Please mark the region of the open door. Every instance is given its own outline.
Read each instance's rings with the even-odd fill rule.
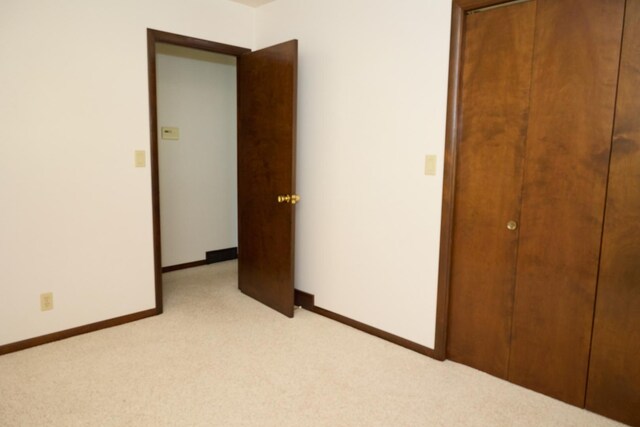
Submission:
[[[295,194],[296,99],[297,64],[297,39],[261,50],[244,54],[238,58],[238,277],[240,291],[289,317],[293,317],[294,299],[294,252],[295,206],[298,198]]]

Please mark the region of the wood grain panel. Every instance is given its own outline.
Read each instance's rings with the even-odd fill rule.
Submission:
[[[627,2],[614,135],[609,180],[602,250],[587,393],[587,408],[591,410],[632,425],[640,425],[640,222],[638,217],[640,210],[640,0]]]
[[[238,275],[240,291],[292,318],[294,305],[294,255],[295,205],[277,202],[277,195],[293,194],[295,189],[296,106],[297,98],[297,39],[240,56],[238,63]]]
[[[523,196],[509,379],[516,383],[578,406],[584,406],[585,391],[608,169],[625,0],[539,0],[531,98],[531,105]]]
[[[524,149],[527,125],[536,2],[528,2],[467,16],[463,63],[461,115],[461,137],[457,150],[456,183],[447,353],[449,358],[503,378],[507,376],[518,232],[506,230],[508,220],[518,220],[519,214]]]

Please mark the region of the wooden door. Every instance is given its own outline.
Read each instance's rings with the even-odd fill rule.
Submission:
[[[507,377],[511,332],[511,316],[513,303],[518,231],[507,229],[508,221],[519,221],[524,152],[527,124],[536,3],[532,1],[471,14],[466,17],[462,85],[461,137],[457,149],[455,204],[447,353],[449,358],[503,378]]]
[[[241,291],[287,316],[293,317],[294,295],[294,252],[295,206],[289,203],[278,203],[277,196],[295,194],[296,97],[297,63],[297,40],[241,55],[238,60],[238,258],[239,287]]]
[[[538,0],[535,47],[523,193],[509,376],[510,381],[578,406],[584,406],[585,393],[608,172],[625,0]]]
[[[640,425],[640,219],[640,91],[640,0],[627,1],[616,113],[600,266],[586,405],[588,409],[632,425]]]
[[[460,130],[456,161],[447,357],[579,406],[584,405],[610,152],[625,0],[539,0],[481,10],[465,17],[460,112],[457,120]],[[505,228],[510,219],[520,227],[510,232]],[[531,74],[521,71],[528,66]]]

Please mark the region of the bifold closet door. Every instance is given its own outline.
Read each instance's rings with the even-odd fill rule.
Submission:
[[[538,0],[530,111],[526,153],[526,167],[524,181],[509,373],[510,381],[578,406],[584,405],[598,271],[621,43],[625,0]]]
[[[640,190],[640,0],[627,1],[616,115],[609,180],[596,307],[587,393],[587,408],[591,410],[627,423],[640,426]]]
[[[518,235],[518,231],[506,229],[508,222],[519,220],[524,148],[526,135],[536,3],[532,1],[466,15],[462,85],[461,138],[458,142],[449,319],[448,324],[447,357],[454,360],[503,378],[507,376]]]

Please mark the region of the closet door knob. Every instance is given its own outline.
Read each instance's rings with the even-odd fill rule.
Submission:
[[[518,223],[515,221],[512,220],[507,223],[507,229],[511,231],[513,231],[517,229],[518,227]]]

